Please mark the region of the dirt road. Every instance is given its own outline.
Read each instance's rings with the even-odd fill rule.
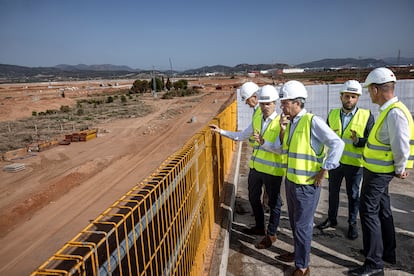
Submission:
[[[162,163],[166,158],[177,150],[194,134],[211,120],[234,95],[234,89],[206,91],[196,96],[167,100],[155,99],[150,95],[143,98],[146,102],[153,105],[157,111],[145,117],[118,121],[99,126],[100,133],[97,138],[86,142],[73,143],[67,146],[61,145],[16,162],[25,164],[26,170],[15,173],[0,172],[0,245],[0,275],[28,275],[86,226],[117,199],[138,184]],[[0,162],[2,167],[8,163]]]

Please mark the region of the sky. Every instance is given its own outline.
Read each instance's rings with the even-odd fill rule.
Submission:
[[[66,64],[72,65],[83,64],[91,65],[101,64],[125,65],[134,69],[183,70],[216,65],[235,66],[239,64],[282,63],[293,65],[328,58],[372,58],[397,57],[400,50],[400,57],[414,57],[414,0],[408,0],[211,0],[207,1],[195,0],[112,0],[0,0],[0,63],[33,67]]]

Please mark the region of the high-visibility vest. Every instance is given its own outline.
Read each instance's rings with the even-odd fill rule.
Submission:
[[[335,131],[340,138],[344,141],[345,145],[343,153],[340,160],[340,163],[360,167],[362,167],[362,157],[363,147],[355,147],[353,144],[353,140],[350,138],[352,134],[351,130],[355,130],[357,137],[364,137],[364,133],[368,120],[370,116],[370,112],[368,109],[364,109],[358,108],[358,109],[345,129],[342,131],[343,128],[340,115],[341,109],[335,109],[330,112],[328,116],[328,123],[331,129]]]
[[[282,154],[277,154],[273,152],[267,151],[257,142],[254,142],[253,148],[253,152],[250,159],[249,164],[250,168],[254,169],[261,172],[276,176],[285,176],[285,169],[286,165],[283,158]],[[269,142],[273,142],[279,137],[280,129],[280,116],[278,115],[272,120],[262,134],[263,139]],[[253,123],[253,129],[260,131],[262,124],[262,117],[255,117]]]
[[[314,184],[314,179],[308,180],[311,177],[316,175],[320,171],[324,157],[324,148],[322,148],[320,153],[316,153],[311,146],[311,122],[314,115],[310,113],[305,113],[299,120],[296,127],[293,132],[289,141],[290,128],[291,124],[289,123],[286,129],[283,142],[283,150],[287,155],[287,179],[296,184],[307,185]]]
[[[261,107],[260,109],[259,107],[255,109],[253,114],[252,117],[252,124],[257,118],[261,119],[262,117]],[[253,147],[254,147],[255,140],[253,136],[254,135],[250,136],[248,140],[250,145]],[[253,128],[253,132],[255,132],[258,130],[254,129]],[[257,131],[260,132],[260,129]]]
[[[380,113],[379,117],[374,125],[368,138],[367,144],[365,146],[363,152],[363,166],[369,170],[375,173],[391,173],[395,172],[393,154],[390,145],[381,143],[377,138],[380,131],[389,111],[394,108],[398,108],[402,110],[408,120],[410,133],[410,155],[405,168],[413,168],[414,154],[414,125],[412,116],[406,106],[401,102],[399,101],[392,104]]]

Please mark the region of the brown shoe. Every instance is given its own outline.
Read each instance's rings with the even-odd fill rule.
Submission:
[[[288,253],[282,254],[278,256],[274,257],[277,259],[284,262],[293,262],[295,259],[295,254],[293,251],[292,253]]]
[[[254,246],[258,249],[265,249],[271,247],[273,242],[275,242],[277,239],[276,235],[270,236],[271,235],[267,235],[261,240],[262,241]]]
[[[307,269],[303,272],[301,269],[297,268],[293,273],[292,276],[309,276],[310,274],[310,270],[309,268],[305,268]]]

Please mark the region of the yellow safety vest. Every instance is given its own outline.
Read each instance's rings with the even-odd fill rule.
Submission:
[[[379,117],[374,125],[368,138],[367,144],[365,146],[363,152],[363,166],[369,170],[375,173],[391,173],[395,172],[393,154],[390,145],[381,143],[377,138],[380,130],[389,111],[394,108],[400,108],[404,113],[408,120],[410,132],[410,155],[405,168],[413,168],[414,152],[414,125],[412,116],[406,106],[402,102],[398,101],[398,102],[392,104],[380,113]]]
[[[262,118],[262,114],[261,109],[259,106],[258,109],[257,107],[255,111],[254,109],[254,112],[252,116],[252,124],[257,118],[261,119]],[[248,140],[250,145],[253,147],[254,147],[255,141],[254,137],[252,136],[254,135],[250,136]],[[257,130],[253,128],[253,132],[254,132]],[[260,132],[260,128],[258,131]]]
[[[363,147],[355,147],[351,138],[350,138],[352,134],[351,130],[355,130],[357,137],[364,137],[364,131],[366,127],[370,114],[370,110],[364,109],[358,108],[358,109],[347,126],[343,132],[342,131],[343,126],[342,125],[340,113],[340,109],[335,109],[330,112],[328,116],[328,123],[332,130],[334,130],[340,138],[344,141],[345,145],[343,153],[341,157],[340,163],[360,167],[362,167],[362,157]]]
[[[273,152],[267,151],[261,147],[259,143],[255,141],[253,147],[253,152],[249,164],[250,168],[254,169],[261,172],[276,176],[285,176],[285,169],[286,165],[283,158],[282,154],[277,154]],[[270,142],[274,142],[277,137],[279,137],[280,129],[280,117],[278,114],[269,124],[262,134],[264,140]],[[253,122],[253,129],[260,131],[262,124],[262,117],[255,116]]]
[[[314,115],[310,113],[305,113],[300,119],[289,141],[290,128],[291,124],[289,123],[286,129],[283,142],[283,152],[287,153],[287,173],[286,177],[292,182],[296,184],[307,185],[314,184],[314,179],[308,180],[311,177],[316,175],[320,171],[324,157],[324,151],[323,147],[320,153],[316,153],[311,146],[311,122]]]

